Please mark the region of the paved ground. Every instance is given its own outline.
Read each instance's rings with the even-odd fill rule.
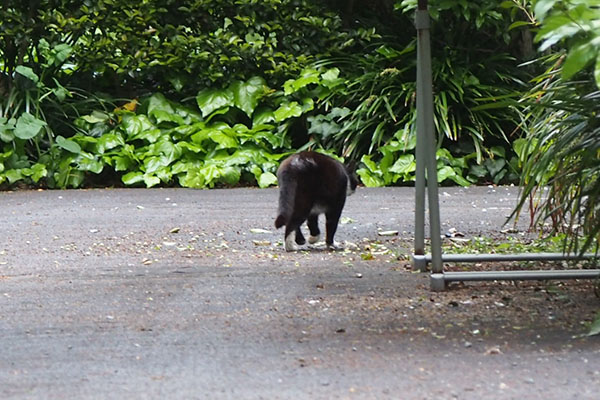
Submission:
[[[442,293],[430,293],[427,275],[411,273],[407,256],[414,229],[412,188],[363,189],[349,199],[337,237],[346,249],[328,253],[319,247],[295,253],[284,253],[281,246],[282,232],[273,230],[277,190],[117,190],[1,192],[0,202],[0,399],[113,399],[122,398],[173,399],[596,399],[600,390],[600,339],[582,337],[600,305],[589,282],[468,284]],[[457,229],[470,237],[483,234],[497,237],[517,195],[514,188],[441,189],[443,231]],[[380,231],[399,230],[399,236],[380,236]]]

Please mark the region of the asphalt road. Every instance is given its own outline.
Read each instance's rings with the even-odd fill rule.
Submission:
[[[439,294],[430,292],[427,274],[410,273],[408,257],[414,229],[413,188],[368,189],[360,188],[348,201],[336,238],[344,248],[330,253],[321,246],[286,254],[281,247],[283,232],[273,230],[277,190],[240,189],[200,191],[176,189],[130,190],[32,191],[0,192],[0,398],[5,399],[552,399],[597,399],[600,392],[599,338],[582,336],[600,305],[588,282],[511,284],[507,283],[468,284]],[[456,229],[469,237],[482,235],[499,237],[517,196],[516,188],[441,188],[442,230]],[[398,230],[398,236],[380,236],[381,231]],[[517,230],[525,230],[528,220],[522,217]]]

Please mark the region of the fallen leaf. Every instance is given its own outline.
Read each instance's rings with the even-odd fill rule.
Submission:
[[[251,231],[249,232],[254,233],[269,234],[273,232],[268,230],[257,228],[253,228],[249,230]]]

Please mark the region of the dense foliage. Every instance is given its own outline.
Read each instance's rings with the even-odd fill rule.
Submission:
[[[600,2],[543,0],[536,2],[534,10],[537,18],[542,24],[535,39],[541,43],[541,50],[552,48],[557,50],[538,60],[548,69],[534,80],[535,85],[524,99],[524,125],[528,133],[527,146],[523,147],[521,156],[524,161],[522,207],[530,203],[536,222],[543,223],[549,220],[552,232],[565,231],[568,249],[582,252],[597,246],[600,229],[600,217],[597,204],[600,197],[600,106]]]
[[[147,0],[130,3],[113,0],[32,0],[3,2],[0,6],[0,185],[9,186],[21,183],[60,188],[90,185],[177,185],[197,187],[243,183],[264,186],[276,183],[272,175],[282,156],[302,148],[318,149],[361,162],[358,172],[364,184],[372,186],[409,183],[414,179],[415,111],[415,31],[412,23],[416,0],[339,1],[285,0]],[[436,124],[441,139],[438,154],[439,180],[461,184],[516,181],[520,166],[515,151],[520,135],[520,112],[508,99],[520,98],[527,78],[535,67],[519,68],[519,62],[531,56],[531,38],[527,24],[518,24],[528,12],[528,2],[464,1],[431,0]],[[239,156],[250,151],[258,152],[252,159]]]

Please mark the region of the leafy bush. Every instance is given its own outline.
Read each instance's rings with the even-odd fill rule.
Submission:
[[[600,217],[597,210],[597,202],[600,195],[600,164],[597,159],[600,146],[600,93],[598,89],[598,75],[600,68],[591,60],[598,57],[598,27],[600,23],[600,6],[574,0],[562,2],[546,0],[536,2],[535,12],[541,23],[536,39],[541,42],[541,49],[546,50],[552,46],[554,51],[538,61],[548,69],[534,80],[535,85],[524,100],[524,125],[528,132],[528,146],[524,147],[522,156],[524,164],[522,179],[523,188],[519,210],[529,203],[534,220],[539,223],[550,222],[552,232],[566,232],[565,247],[570,250],[582,252],[595,247],[597,251],[597,241],[600,231]]]
[[[200,91],[195,98],[195,105],[185,105],[170,101],[163,95],[158,93],[143,99],[139,105],[135,100],[112,112],[98,111],[79,117],[75,122],[79,133],[67,138],[58,135],[47,151],[41,154],[37,163],[32,168],[25,154],[21,159],[13,149],[4,153],[0,159],[0,183],[6,181],[10,184],[20,181],[37,183],[43,178],[47,186],[56,188],[79,187],[90,182],[94,175],[103,173],[120,178],[123,184],[152,186],[177,184],[181,186],[199,188],[250,183],[265,187],[276,184],[275,173],[281,158],[292,152],[289,130],[295,120],[313,109],[319,94],[326,93],[337,80],[336,70],[319,71],[307,70],[297,79],[287,80],[283,90],[276,91],[269,88],[262,77],[253,77],[246,81],[235,81],[223,89],[208,88]],[[18,130],[19,126],[2,131],[7,136]],[[26,164],[15,164],[15,157]],[[12,135],[6,141],[16,143]]]

